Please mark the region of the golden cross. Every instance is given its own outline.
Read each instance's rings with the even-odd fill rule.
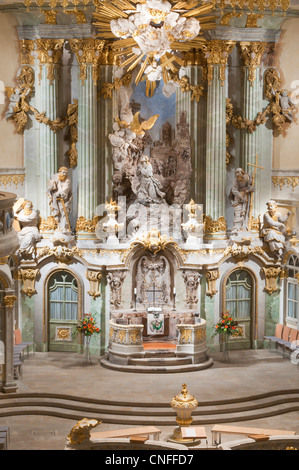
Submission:
[[[265,170],[265,168],[258,165],[257,166],[258,160],[258,156],[256,153],[256,159],[255,164],[247,163],[247,165],[255,167],[254,168],[254,172],[252,178],[253,178],[252,181],[252,186],[254,183],[254,179],[256,174],[257,168]]]
[[[252,186],[254,186],[254,184],[256,172],[258,168],[261,169],[265,170],[265,168],[258,165],[258,156],[256,153],[256,157],[255,164],[249,163],[246,164],[249,166],[253,166],[254,168],[253,176],[252,177]],[[251,218],[253,203],[253,192],[251,192],[250,199],[250,205],[248,221],[248,230],[251,230],[251,222],[252,224]]]

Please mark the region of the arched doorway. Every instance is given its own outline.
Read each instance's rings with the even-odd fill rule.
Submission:
[[[48,347],[49,351],[59,351],[70,352],[77,351],[78,347],[79,338],[76,332],[76,326],[81,315],[81,287],[79,281],[70,271],[65,269],[54,271],[49,277],[46,286],[47,292],[48,326]]]
[[[249,271],[242,269],[236,269],[229,273],[224,282],[224,294],[223,303],[224,311],[228,310],[231,316],[237,320],[239,324],[239,328],[237,328],[236,335],[230,338],[230,348],[247,348],[247,349],[251,348],[254,339],[254,327],[255,319],[253,314],[255,306],[254,296],[255,288],[254,278]]]

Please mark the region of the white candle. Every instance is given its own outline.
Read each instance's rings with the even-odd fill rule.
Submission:
[[[173,294],[176,294],[176,288],[174,286],[173,290]]]
[[[137,288],[134,288],[134,295],[138,294],[137,293]]]

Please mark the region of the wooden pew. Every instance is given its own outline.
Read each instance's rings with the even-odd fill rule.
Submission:
[[[123,438],[135,436],[147,436],[153,434],[154,440],[159,440],[159,435],[161,434],[161,430],[153,426],[143,426],[145,427],[131,428],[119,429],[115,430],[98,432],[91,432],[91,439],[96,439],[119,438]]]
[[[219,445],[221,442],[221,434],[225,433],[226,434],[240,434],[248,436],[259,436],[260,439],[262,435],[263,436],[276,436],[291,435],[295,435],[297,431],[291,431],[272,429],[259,428],[249,427],[244,427],[225,425],[216,425],[211,429],[212,437],[212,444]]]

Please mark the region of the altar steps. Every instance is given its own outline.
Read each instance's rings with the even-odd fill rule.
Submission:
[[[157,355],[156,357],[154,356],[147,357],[141,358],[130,358],[128,362],[129,365],[133,365],[150,367],[155,366],[180,366],[185,365],[192,364],[192,358],[190,357],[176,357],[175,354],[172,356],[164,357]]]
[[[213,365],[213,359],[209,358],[204,363],[193,364],[191,357],[187,356],[183,357],[176,356],[174,352],[174,356],[166,357],[161,357],[161,354],[156,355],[152,354],[151,357],[139,356],[130,358],[128,364],[118,364],[109,361],[107,356],[101,359],[101,365],[106,368],[114,370],[126,372],[141,373],[181,373],[197,371],[207,369]]]

